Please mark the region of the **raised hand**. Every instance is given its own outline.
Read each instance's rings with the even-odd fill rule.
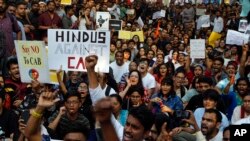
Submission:
[[[56,102],[57,102],[61,99],[57,98],[56,98],[58,90],[57,90],[53,92],[44,92],[40,95],[37,106],[39,106],[39,107],[44,109],[49,108],[56,104]]]
[[[100,121],[98,122],[103,123],[111,120],[112,108],[111,100],[108,98],[104,98],[100,100],[95,104],[94,109],[95,116],[97,121]]]
[[[98,59],[99,58],[95,55],[90,55],[85,58],[85,63],[86,69],[94,69],[97,63]]]

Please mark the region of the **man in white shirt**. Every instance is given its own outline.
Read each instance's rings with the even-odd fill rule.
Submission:
[[[216,15],[216,17],[214,19],[214,23],[210,23],[213,25],[213,31],[219,33],[223,30],[224,26],[223,22],[223,18],[219,15],[221,15],[219,10],[218,12],[217,10]]]
[[[197,122],[196,124],[195,118],[192,112],[190,110],[190,118],[188,119],[182,119],[193,126],[195,130],[196,134],[196,140],[199,141],[222,141],[223,137],[223,135],[222,131],[219,131],[219,129],[222,119],[222,117],[219,111],[215,109],[207,109],[204,114],[202,118],[201,124],[201,128],[199,128]]]
[[[119,83],[123,74],[129,72],[129,63],[124,62],[124,55],[122,51],[117,51],[115,54],[115,61],[110,64],[110,68],[111,67],[113,71],[113,75],[115,79],[117,84]]]

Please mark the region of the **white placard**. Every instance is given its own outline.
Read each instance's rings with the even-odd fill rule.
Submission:
[[[247,28],[248,24],[248,21],[245,19],[241,19],[239,23],[238,31],[243,32],[245,32]]]
[[[152,19],[157,19],[162,17],[161,12],[162,11],[158,11],[154,13],[153,14]]]
[[[142,19],[141,18],[140,16],[137,21],[137,22],[142,29],[144,27],[144,23]]]
[[[197,28],[198,30],[202,27],[206,28],[204,27],[210,27],[210,15],[202,15],[202,17],[201,15],[197,21]]]
[[[109,68],[110,50],[110,31],[104,31],[82,30],[73,30],[53,29],[48,29],[48,47],[49,69],[58,70],[62,64],[62,69],[68,71],[86,71],[85,62],[85,57],[90,54],[94,54],[98,56],[98,61],[97,65],[95,69],[101,72],[109,72]]]
[[[190,57],[196,59],[200,59],[205,58],[205,40],[203,39],[191,39],[190,42]]]
[[[109,22],[110,16],[109,12],[96,12],[96,21],[97,29],[95,30],[109,30]]]
[[[50,83],[49,71],[48,66],[48,59],[44,42],[42,41],[24,41],[16,40],[15,42],[15,46],[17,55],[19,68],[22,82],[31,83],[31,80],[37,80],[42,83]]]
[[[233,44],[240,45],[240,47],[243,43],[247,43],[249,39],[249,35],[247,34],[246,34],[232,30],[228,30],[226,38],[226,44],[228,44],[235,45]]]
[[[166,15],[166,10],[161,10],[160,12],[160,16],[163,17],[167,16]]]

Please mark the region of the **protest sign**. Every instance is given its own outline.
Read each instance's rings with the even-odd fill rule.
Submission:
[[[52,29],[48,29],[48,51],[49,65],[49,69],[54,70],[58,70],[62,64],[62,70],[73,71],[86,71],[85,62],[85,57],[90,54],[94,54],[98,56],[98,61],[97,65],[95,69],[101,72],[109,72],[109,65],[110,43],[110,31],[103,31],[81,30],[70,30]]]
[[[44,42],[40,41],[22,41],[16,40],[15,42],[15,46],[17,54],[19,68],[22,82],[30,83],[32,79],[33,80],[37,80],[42,83],[48,83],[50,82],[49,73],[48,62],[48,58],[47,56]]]
[[[191,39],[190,42],[190,57],[196,59],[200,59],[205,58],[205,40],[203,39]]]
[[[72,4],[72,0],[61,0],[61,4],[64,5],[71,5]]]
[[[241,46],[243,43],[247,43],[249,39],[249,35],[247,34],[242,33],[232,30],[228,30],[226,38],[226,44],[237,45]]]
[[[202,9],[198,8],[196,10],[196,15],[201,16],[201,15],[205,15],[206,11],[206,9]]]
[[[248,21],[245,19],[241,19],[239,23],[238,31],[243,32],[245,32],[247,28],[248,24]]]
[[[154,20],[155,19],[161,18],[162,16],[161,11],[156,11],[158,12],[153,13],[152,19]]]
[[[249,34],[250,36],[250,25],[248,25],[246,29],[245,34]]]
[[[141,18],[140,16],[137,21],[137,22],[142,29],[144,27],[144,23],[142,19]]]
[[[210,35],[208,40],[209,44],[210,45],[214,47],[215,45],[214,46],[215,41],[221,38],[221,34],[218,33],[213,31]]]
[[[118,34],[118,38],[121,39],[127,39],[127,40],[131,39],[131,32],[130,31],[126,31],[120,30]]]
[[[96,12],[96,21],[97,29],[95,30],[109,30],[109,22],[110,16],[109,12]]]
[[[161,10],[160,12],[160,16],[163,17],[167,16],[166,15],[166,10]]]
[[[210,27],[210,15],[203,15],[199,17],[197,21],[197,28],[198,30],[202,27],[206,28],[204,27]]]
[[[109,28],[110,30],[115,29],[113,30],[117,31],[122,29],[122,21],[120,20],[109,20]]]

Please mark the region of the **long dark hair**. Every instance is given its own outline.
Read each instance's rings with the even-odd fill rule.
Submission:
[[[171,90],[170,90],[168,95],[170,96],[171,95],[176,95],[176,92],[174,90],[174,84],[172,78],[168,77],[166,77],[162,80],[161,85],[162,86],[163,85],[167,85],[171,86]],[[160,89],[160,93],[158,94],[163,95],[162,90],[163,89]]]
[[[137,70],[133,70],[129,72],[128,79],[134,71],[135,72],[138,74],[138,84],[135,86],[142,87],[143,87],[142,78],[140,72]]]

